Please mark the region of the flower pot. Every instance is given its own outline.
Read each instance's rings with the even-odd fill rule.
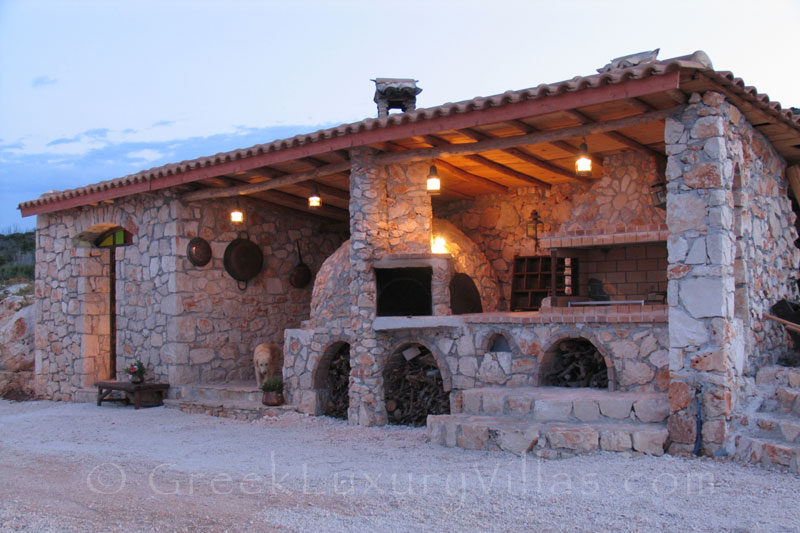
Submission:
[[[143,383],[144,379],[144,378],[139,376],[133,375],[129,375],[129,379],[131,383],[135,384],[139,384]]]
[[[282,393],[273,391],[263,392],[262,400],[262,404],[270,406],[276,406],[284,404],[284,399]]]

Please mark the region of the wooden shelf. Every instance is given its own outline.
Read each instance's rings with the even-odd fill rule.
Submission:
[[[544,298],[557,295],[576,294],[578,283],[577,258],[565,257],[557,257],[554,253],[548,256],[515,257],[513,265],[511,307],[511,311],[535,311],[539,309]]]

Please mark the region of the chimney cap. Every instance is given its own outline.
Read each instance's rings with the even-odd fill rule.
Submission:
[[[375,83],[376,88],[373,100],[378,106],[378,116],[383,117],[388,116],[389,109],[400,109],[404,112],[414,110],[416,106],[416,96],[423,90],[416,85],[418,80],[407,78],[377,78],[370,80]]]

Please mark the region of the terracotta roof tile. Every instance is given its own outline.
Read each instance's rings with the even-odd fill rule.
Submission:
[[[742,80],[733,76],[730,72],[714,72],[705,53],[696,51],[694,54],[657,62],[644,63],[636,66],[588,76],[582,76],[552,84],[542,84],[532,88],[507,92],[487,97],[477,97],[466,101],[443,104],[435,107],[394,114],[381,118],[369,118],[359,121],[250,147],[165,165],[118,178],[83,187],[57,192],[46,193],[34,200],[24,202],[19,205],[20,209],[36,207],[97,192],[149,182],[200,168],[204,168],[269,153],[372,130],[392,128],[397,126],[514,104],[569,93],[661,75],[683,69],[703,70],[711,79],[735,92],[765,111],[800,129],[800,117],[792,115],[791,110],[783,109],[778,102],[771,102],[767,95],[759,94],[755,88],[745,86]]]

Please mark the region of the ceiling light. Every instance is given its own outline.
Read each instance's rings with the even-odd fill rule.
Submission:
[[[308,198],[308,206],[312,208],[321,207],[321,198],[319,194],[317,184],[314,182],[312,182],[311,187],[311,192]]]
[[[436,195],[440,193],[441,187],[441,182],[435,165],[431,165],[427,179],[427,192],[432,195]]]
[[[592,159],[591,159],[588,151],[588,147],[585,141],[580,144],[578,157],[575,162],[575,172],[576,176],[583,177],[591,176],[592,172]]]

